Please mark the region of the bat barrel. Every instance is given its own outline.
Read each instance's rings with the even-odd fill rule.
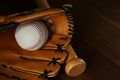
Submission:
[[[81,74],[85,71],[86,67],[86,64],[84,60],[80,58],[78,58],[78,57],[74,51],[71,45],[67,48],[67,50],[69,54],[68,53],[68,58],[66,62],[65,68],[66,74],[72,77],[73,77],[77,76]]]

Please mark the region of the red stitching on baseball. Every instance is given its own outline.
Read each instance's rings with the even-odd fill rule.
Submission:
[[[40,43],[41,45],[41,41],[42,42],[44,38],[43,37],[43,31],[42,31],[40,26],[39,23],[33,22],[29,22],[28,24],[26,23],[21,24],[17,29],[15,33],[16,35],[18,31],[27,25],[31,25],[39,31],[39,34],[42,34],[40,36],[40,40],[39,38],[38,42],[37,42],[32,46],[27,48],[23,48],[29,50],[36,48]],[[41,21],[39,22],[44,25]]]
[[[36,48],[42,41],[43,39],[43,33],[40,27],[41,26],[34,22],[29,23],[31,24],[39,31],[39,34],[42,34],[42,38],[41,36],[40,38],[37,43],[36,43],[32,46],[28,48],[25,48],[29,50],[32,49]],[[34,24],[32,24],[32,23],[33,23]]]

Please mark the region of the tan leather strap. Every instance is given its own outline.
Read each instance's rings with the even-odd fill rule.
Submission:
[[[42,17],[51,15],[64,12],[64,10],[57,8],[53,8],[49,9],[40,11],[36,11],[36,12],[25,15],[24,14],[22,15],[16,16],[20,13],[16,14],[18,13],[10,15],[6,17],[4,16],[0,16],[0,23],[9,24],[7,23],[14,22],[18,22],[19,23],[24,22],[30,20],[38,19]]]

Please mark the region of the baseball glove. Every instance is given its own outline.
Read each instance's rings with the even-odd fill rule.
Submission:
[[[57,49],[57,50],[61,48],[64,49],[66,48],[70,41],[73,33],[73,23],[71,15],[69,12],[70,11],[66,11],[62,9],[56,8],[51,8],[53,9],[49,8],[51,9],[42,10],[36,9],[28,11],[23,12],[10,15],[6,17],[2,16],[1,15],[1,19],[0,23],[2,23],[0,27],[0,30],[3,30],[4,29],[18,26],[19,24],[24,22],[29,21],[40,19],[44,21],[45,23],[46,25],[47,23],[46,27],[47,25],[50,33],[49,38],[49,39],[45,45],[44,44],[43,49]]]
[[[57,8],[53,8],[53,9],[40,10],[36,9],[35,10],[27,11],[10,15],[5,17],[3,16],[0,17],[0,31],[1,29],[0,36],[0,55],[1,53],[0,60],[0,79],[5,80],[39,80],[48,79],[48,77],[52,77],[56,76],[60,69],[60,65],[66,61],[68,54],[66,50],[65,52],[65,49],[69,44],[72,37],[73,29],[72,19],[70,14],[64,10],[62,9]],[[34,51],[26,51],[19,47],[14,37],[15,30],[17,26],[24,22],[29,21],[36,20],[39,19],[45,23],[50,33],[49,38],[45,45],[41,49]]]

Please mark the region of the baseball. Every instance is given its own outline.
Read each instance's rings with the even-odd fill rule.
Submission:
[[[38,20],[34,21],[33,21],[20,24],[16,29],[15,34],[15,38],[17,42],[20,47],[26,50],[30,50],[31,51],[40,49],[46,42],[48,38],[48,31],[45,25],[42,21]]]

